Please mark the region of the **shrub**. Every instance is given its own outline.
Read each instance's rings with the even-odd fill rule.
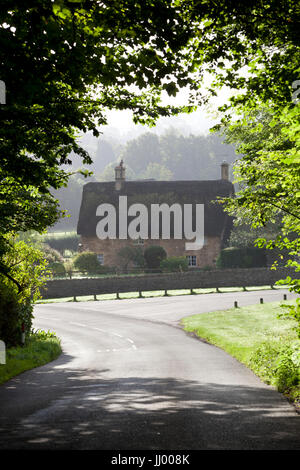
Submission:
[[[74,252],[70,250],[66,249],[65,251],[64,249],[63,256],[66,259],[70,259],[74,256]]]
[[[18,302],[16,290],[11,286],[4,279],[0,278],[0,339],[6,343],[6,347],[10,347],[14,346],[18,344],[20,340],[20,331],[19,318],[20,306]]]
[[[66,272],[66,271],[65,267],[63,263],[58,261],[56,261],[54,262],[49,264],[49,266],[48,266],[54,276],[65,276]]]
[[[48,264],[52,264],[56,262],[60,262],[60,264],[63,260],[63,258],[59,251],[56,250],[47,244],[43,244],[42,247],[42,251],[44,255],[44,257]]]
[[[241,268],[262,267],[266,266],[267,262],[265,250],[260,248],[246,248],[230,247],[222,250],[218,256],[216,264],[218,268]]]
[[[127,270],[128,265],[132,262],[135,266],[142,267],[144,266],[145,261],[143,253],[143,249],[139,246],[135,246],[130,245],[123,247],[118,253],[119,258],[120,256],[122,268]]]
[[[164,270],[168,272],[187,271],[188,269],[188,260],[184,256],[182,257],[170,257],[165,259],[160,263],[160,267]]]
[[[144,253],[144,257],[148,268],[152,269],[156,269],[160,267],[160,263],[167,257],[167,254],[163,247],[162,247],[158,245],[152,245],[145,249]]]
[[[85,252],[78,254],[74,259],[73,264],[76,269],[82,272],[93,273],[97,273],[104,272],[105,268],[102,266],[100,264],[97,257],[97,254],[92,252]]]
[[[21,340],[21,326],[24,322],[26,332],[30,332],[33,316],[33,304],[40,296],[39,288],[43,285],[48,274],[46,261],[43,252],[23,241],[16,241],[13,236],[7,234],[5,247],[2,254],[2,259],[6,269],[0,277],[0,330],[1,338],[8,346],[20,344]]]
[[[73,262],[70,260],[68,260],[64,262],[64,265],[65,273],[71,278],[73,270],[74,270]]]
[[[299,339],[289,344],[278,342],[278,344],[271,344],[267,342],[261,344],[259,348],[253,354],[250,360],[250,364],[255,372],[263,376],[266,382],[272,385],[275,385],[280,392],[284,392],[293,386],[299,384],[300,378],[300,357],[299,348],[300,344]]]

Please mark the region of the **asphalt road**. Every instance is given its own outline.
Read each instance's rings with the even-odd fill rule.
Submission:
[[[282,300],[283,290],[253,292],[90,302],[49,304],[36,306],[34,327],[56,331],[61,338],[64,352],[59,359],[45,366],[24,373],[0,386],[0,449],[37,449],[158,450],[179,449],[218,450],[228,449],[300,450],[300,417],[289,403],[271,387],[264,384],[248,369],[221,350],[192,337],[178,327],[178,320],[184,316],[233,306],[234,299],[241,305],[258,303],[261,296],[265,301]]]

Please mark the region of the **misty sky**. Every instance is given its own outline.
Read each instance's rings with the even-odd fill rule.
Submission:
[[[108,126],[102,127],[103,136],[118,135],[124,141],[134,138],[143,133],[150,131],[154,133],[161,134],[173,127],[177,129],[182,133],[188,135],[192,133],[196,135],[203,134],[208,134],[211,127],[219,121],[216,113],[217,107],[225,103],[232,92],[228,89],[224,88],[218,92],[218,96],[212,99],[208,107],[199,108],[194,112],[190,114],[183,113],[183,114],[169,118],[163,117],[158,120],[156,126],[151,128],[141,125],[136,125],[132,120],[132,113],[129,111],[110,111],[107,113],[108,117]],[[169,96],[165,93],[163,96],[163,104],[180,105],[186,105],[188,102],[188,91],[184,89],[179,92],[175,98]],[[207,86],[210,80],[207,78],[205,81]]]

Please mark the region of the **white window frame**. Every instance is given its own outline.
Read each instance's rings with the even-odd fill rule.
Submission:
[[[197,266],[197,256],[195,255],[187,255],[186,257],[188,261],[188,265],[189,267],[193,267]]]
[[[100,265],[104,265],[104,254],[97,254],[97,259]]]

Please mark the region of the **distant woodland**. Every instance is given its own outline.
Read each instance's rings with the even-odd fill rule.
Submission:
[[[122,158],[126,168],[126,180],[144,179],[167,180],[212,180],[220,178],[220,164],[224,159],[231,165],[237,158],[234,147],[223,143],[223,138],[215,134],[203,135],[181,135],[176,129],[171,129],[160,136],[150,132],[143,134],[126,142],[122,143],[113,137],[101,137],[92,142],[87,136],[84,142],[93,159],[93,164],[85,168],[93,172],[92,176],[86,178],[76,173],[70,177],[68,186],[53,192],[54,196],[59,200],[61,209],[66,210],[69,216],[60,220],[50,231],[71,231],[76,230],[83,185],[92,181],[114,181],[114,168]],[[76,155],[69,155],[73,163],[67,169],[74,172],[80,168]]]

